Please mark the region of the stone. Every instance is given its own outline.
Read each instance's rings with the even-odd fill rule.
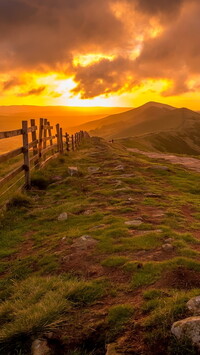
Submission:
[[[116,183],[115,187],[117,188],[121,186],[122,185],[122,181],[118,180],[120,181],[116,181]]]
[[[193,316],[195,317],[191,317],[175,322],[172,326],[171,331],[174,336],[179,340],[183,339],[184,340],[185,338],[190,340],[193,345],[196,346],[200,351],[200,317],[196,316],[197,317]]]
[[[167,238],[166,240],[165,238],[165,243],[170,244],[173,242],[173,238]]]
[[[162,218],[166,215],[162,212],[158,212],[154,214],[153,217],[156,218]]]
[[[64,221],[68,219],[68,214],[65,212],[61,213],[58,217],[58,221]]]
[[[200,296],[195,296],[197,297],[194,297],[187,302],[187,307],[189,310],[190,311],[195,315],[199,315],[200,317]]]
[[[163,251],[168,252],[170,252],[174,249],[172,245],[170,244],[163,244],[162,247]]]
[[[100,169],[100,167],[94,167],[96,166],[92,167],[88,167],[88,172],[92,174],[98,173]]]
[[[53,176],[52,178],[52,182],[55,182],[53,183],[58,182],[62,181],[62,177],[60,176]]]
[[[79,238],[77,238],[73,244],[73,248],[74,247],[77,249],[81,250],[85,250],[90,248],[96,245],[97,241],[94,239],[89,235],[84,235]]]
[[[124,166],[123,165],[119,165],[113,169],[116,171],[123,171],[124,170]]]
[[[139,226],[144,222],[140,219],[137,219],[133,220],[127,221],[126,220],[125,225],[130,226]]]
[[[86,215],[90,215],[94,212],[91,210],[86,210],[86,212],[85,210],[83,214]]]
[[[135,174],[124,174],[119,177],[121,178],[128,178],[135,177]]]
[[[51,349],[49,348],[47,340],[43,339],[37,339],[35,340],[34,340],[32,344],[31,351],[32,355],[51,355],[52,353]]]
[[[68,167],[68,171],[70,176],[74,176],[78,175],[78,168],[74,166],[70,166],[72,167]]]

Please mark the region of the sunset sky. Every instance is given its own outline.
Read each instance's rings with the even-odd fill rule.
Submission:
[[[185,106],[195,109],[200,109],[200,0],[42,0],[0,0],[0,105],[49,105],[82,106],[129,106],[134,107],[151,100],[167,103],[180,107]]]

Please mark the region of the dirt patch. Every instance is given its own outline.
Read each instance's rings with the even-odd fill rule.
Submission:
[[[177,289],[186,289],[200,288],[200,272],[195,271],[193,270],[189,270],[185,268],[181,267],[178,267],[177,269],[170,271],[166,272],[162,277],[162,279],[158,284],[157,282],[156,287],[169,287]]]

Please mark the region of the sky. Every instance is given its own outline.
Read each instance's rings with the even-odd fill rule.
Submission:
[[[91,106],[104,106],[135,107],[152,100],[170,104],[179,107],[188,107],[192,109],[200,109],[200,0],[42,0],[0,0],[0,105],[57,105],[86,107]]]

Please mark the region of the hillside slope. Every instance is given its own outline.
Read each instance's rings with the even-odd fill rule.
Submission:
[[[135,109],[130,110],[124,113],[109,116],[103,119],[91,122],[82,126],[86,129],[91,129],[91,135],[103,137],[107,139],[120,139],[125,138],[124,143],[130,146],[131,141],[133,143],[132,147],[143,148],[165,152],[170,152],[182,154],[189,154],[200,155],[200,114],[186,108],[176,108],[166,105],[153,102],[148,103]],[[134,137],[134,139],[126,139],[130,137]]]
[[[117,354],[155,355],[196,354],[195,350],[189,342],[179,344],[170,331],[173,322],[184,318],[189,315],[186,305],[187,301],[200,293],[200,244],[199,221],[200,212],[199,197],[199,174],[187,170],[165,162],[154,160],[131,153],[118,143],[110,144],[100,138],[94,138],[82,145],[78,151],[66,154],[49,163],[44,170],[37,171],[33,177],[34,187],[25,195],[16,195],[10,202],[6,211],[0,215],[0,297],[1,301],[0,310],[1,327],[0,332],[0,355],[22,354],[27,355],[31,354],[31,344],[41,345],[53,355],[105,355],[107,349]],[[77,175],[70,175],[68,167],[75,166],[79,169]]]

